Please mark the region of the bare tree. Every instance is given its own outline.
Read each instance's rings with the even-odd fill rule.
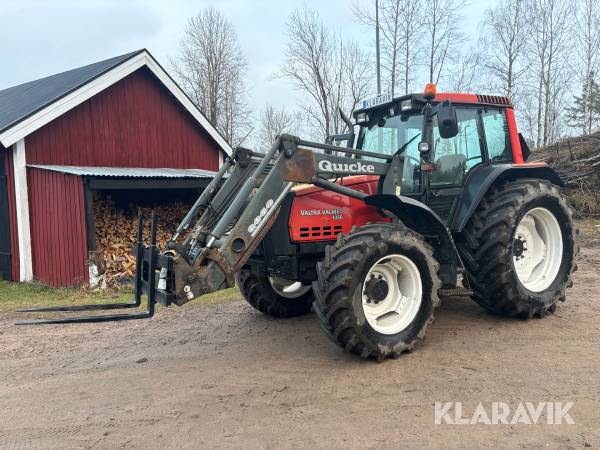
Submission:
[[[600,68],[600,0],[582,0],[582,6],[577,17],[577,45],[580,58],[583,63],[581,81],[589,80],[591,72],[598,73]]]
[[[264,150],[268,149],[279,135],[285,132],[290,133],[295,133],[295,121],[293,116],[284,109],[277,108],[271,105],[267,105],[261,115],[261,120],[257,144]]]
[[[232,145],[236,145],[238,139],[245,134],[248,126],[248,110],[245,99],[246,94],[244,80],[247,64],[240,47],[237,35],[232,25],[221,12],[211,7],[204,9],[189,20],[185,28],[178,56],[170,62],[174,72],[185,91],[207,117],[211,124],[217,128]]]
[[[400,56],[403,66],[403,74],[404,94],[409,94],[411,87],[417,59],[417,55],[419,48],[419,40],[423,34],[420,25],[422,18],[422,11],[421,0],[403,0],[401,7],[402,15],[400,24],[402,39],[402,45],[400,51]]]
[[[287,39],[286,60],[280,71],[282,76],[292,81],[296,89],[300,90],[313,101],[303,103],[303,107],[310,116],[317,120],[325,137],[330,134],[331,122],[329,87],[331,83],[328,65],[333,56],[334,51],[331,44],[331,37],[329,32],[320,21],[316,12],[307,8],[293,12],[287,23]]]
[[[426,52],[428,60],[427,66],[429,82],[438,83],[447,66],[449,60],[457,54],[460,46],[464,41],[464,36],[461,32],[461,19],[458,11],[467,5],[466,0],[424,0],[423,20],[422,25],[425,31]]]
[[[476,49],[471,46],[465,53],[454,59],[454,61],[450,66],[450,75],[448,78],[449,82],[446,83],[450,90],[456,92],[473,92],[480,88],[481,82],[480,83],[483,55]]]
[[[324,138],[332,134],[344,132],[346,127],[339,119],[337,109],[342,108],[346,114],[351,114],[360,99],[367,95],[370,79],[364,72],[366,57],[363,51],[354,44],[348,44],[325,27],[317,13],[309,8],[305,7],[293,12],[287,23],[287,39],[286,60],[280,70],[279,75],[291,81],[295,87],[308,97],[301,107],[305,114],[316,126],[314,132]]]
[[[491,79],[491,87],[509,98],[513,99],[517,82],[524,72],[524,66],[519,63],[523,57],[527,40],[527,28],[525,22],[525,0],[501,0],[494,8],[486,9],[481,39],[485,48],[485,67]]]
[[[242,78],[246,71],[230,74],[225,85],[225,93],[222,104],[222,111],[218,120],[217,127],[229,143],[234,147],[239,146],[251,130],[251,110],[247,102],[245,84]]]
[[[581,8],[577,17],[577,48],[581,67],[579,71],[580,75],[580,81],[583,87],[581,96],[578,103],[575,96],[575,100],[580,110],[579,113],[582,117],[579,123],[583,125],[582,130],[584,133],[591,134],[596,121],[596,102],[593,89],[597,89],[595,77],[600,71],[600,0],[583,0]]]
[[[331,86],[330,95],[331,99],[330,103],[330,115],[332,118],[332,134],[348,132],[347,125],[343,122],[338,110],[341,109],[348,117],[355,110],[360,101],[366,97],[369,93],[369,89],[372,84],[372,79],[369,73],[363,69],[368,65],[368,57],[356,43],[349,43],[345,44],[340,40],[337,41],[337,52],[330,69],[337,76]]]
[[[384,70],[388,75],[387,79],[388,91],[393,97],[400,86],[405,95],[409,92],[416,68],[416,56],[422,31],[420,26],[421,18],[421,0],[381,0],[379,18],[382,41],[381,51]],[[360,22],[371,28],[376,26],[374,7],[365,7],[358,3],[353,3],[353,10],[354,14]]]
[[[572,49],[572,3],[567,0],[532,0],[528,8],[528,26],[531,37],[528,41],[530,45],[529,51],[530,55],[529,77],[536,87],[537,91],[536,126],[535,141],[537,146],[546,145],[558,138],[563,129],[562,113],[565,108],[566,99],[565,95],[571,79],[569,56]]]

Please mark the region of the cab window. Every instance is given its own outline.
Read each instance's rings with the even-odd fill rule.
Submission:
[[[433,133],[434,147],[434,169],[431,175],[431,187],[435,189],[457,187],[462,186],[466,174],[469,170],[483,161],[478,128],[478,113],[476,109],[468,108],[456,108],[459,132],[454,138],[442,139],[439,134],[438,128],[434,127]]]
[[[395,154],[403,144],[409,143],[404,152],[404,162],[402,178],[401,193],[404,195],[420,192],[420,155],[418,149],[419,137],[421,133],[423,119],[421,115],[413,115],[411,116],[393,116],[386,119],[384,123],[363,129],[362,142],[359,142],[360,148],[364,150],[391,155]],[[368,157],[364,159],[374,159]]]
[[[506,116],[503,110],[492,108],[485,108],[482,114],[482,118],[483,126],[486,138],[487,148],[489,157],[492,162],[501,162],[512,161],[512,150],[510,146],[510,141]]]

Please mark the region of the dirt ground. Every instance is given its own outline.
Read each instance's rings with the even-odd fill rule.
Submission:
[[[600,245],[592,240],[583,248],[574,287],[555,315],[530,321],[512,320],[489,315],[467,298],[445,299],[426,338],[411,354],[378,364],[348,356],[325,338],[313,315],[280,321],[261,315],[239,300],[208,307],[186,307],[163,310],[152,320],[124,323],[29,327],[15,327],[11,319],[0,320],[0,448],[400,448],[600,448],[600,312]],[[459,400],[470,413],[479,402],[504,401],[515,409],[520,401],[572,401],[573,425],[434,425],[434,402]]]

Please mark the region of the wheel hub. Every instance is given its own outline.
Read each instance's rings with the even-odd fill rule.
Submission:
[[[389,292],[389,288],[388,284],[385,280],[381,274],[377,274],[372,273],[369,280],[365,284],[366,289],[364,293],[367,298],[367,304],[372,302],[376,304],[385,299]]]
[[[526,245],[526,240],[524,240],[522,236],[517,236],[513,244],[513,253],[516,258],[519,259],[523,256],[523,254],[527,249],[525,245]]]
[[[362,305],[366,320],[373,329],[381,334],[390,335],[398,333],[407,328],[415,319],[419,311],[422,300],[422,284],[419,270],[413,261],[405,255],[392,254],[378,260],[367,273],[362,286]]]
[[[516,274],[523,286],[532,292],[541,292],[548,288],[557,276],[562,263],[563,249],[562,231],[556,218],[552,212],[545,208],[538,207],[530,210],[524,215],[517,226],[513,242],[513,262]]]

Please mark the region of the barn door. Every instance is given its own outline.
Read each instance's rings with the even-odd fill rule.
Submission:
[[[0,152],[0,279],[11,280],[11,263],[10,238],[8,203],[7,180],[5,162],[6,160],[4,152]]]

